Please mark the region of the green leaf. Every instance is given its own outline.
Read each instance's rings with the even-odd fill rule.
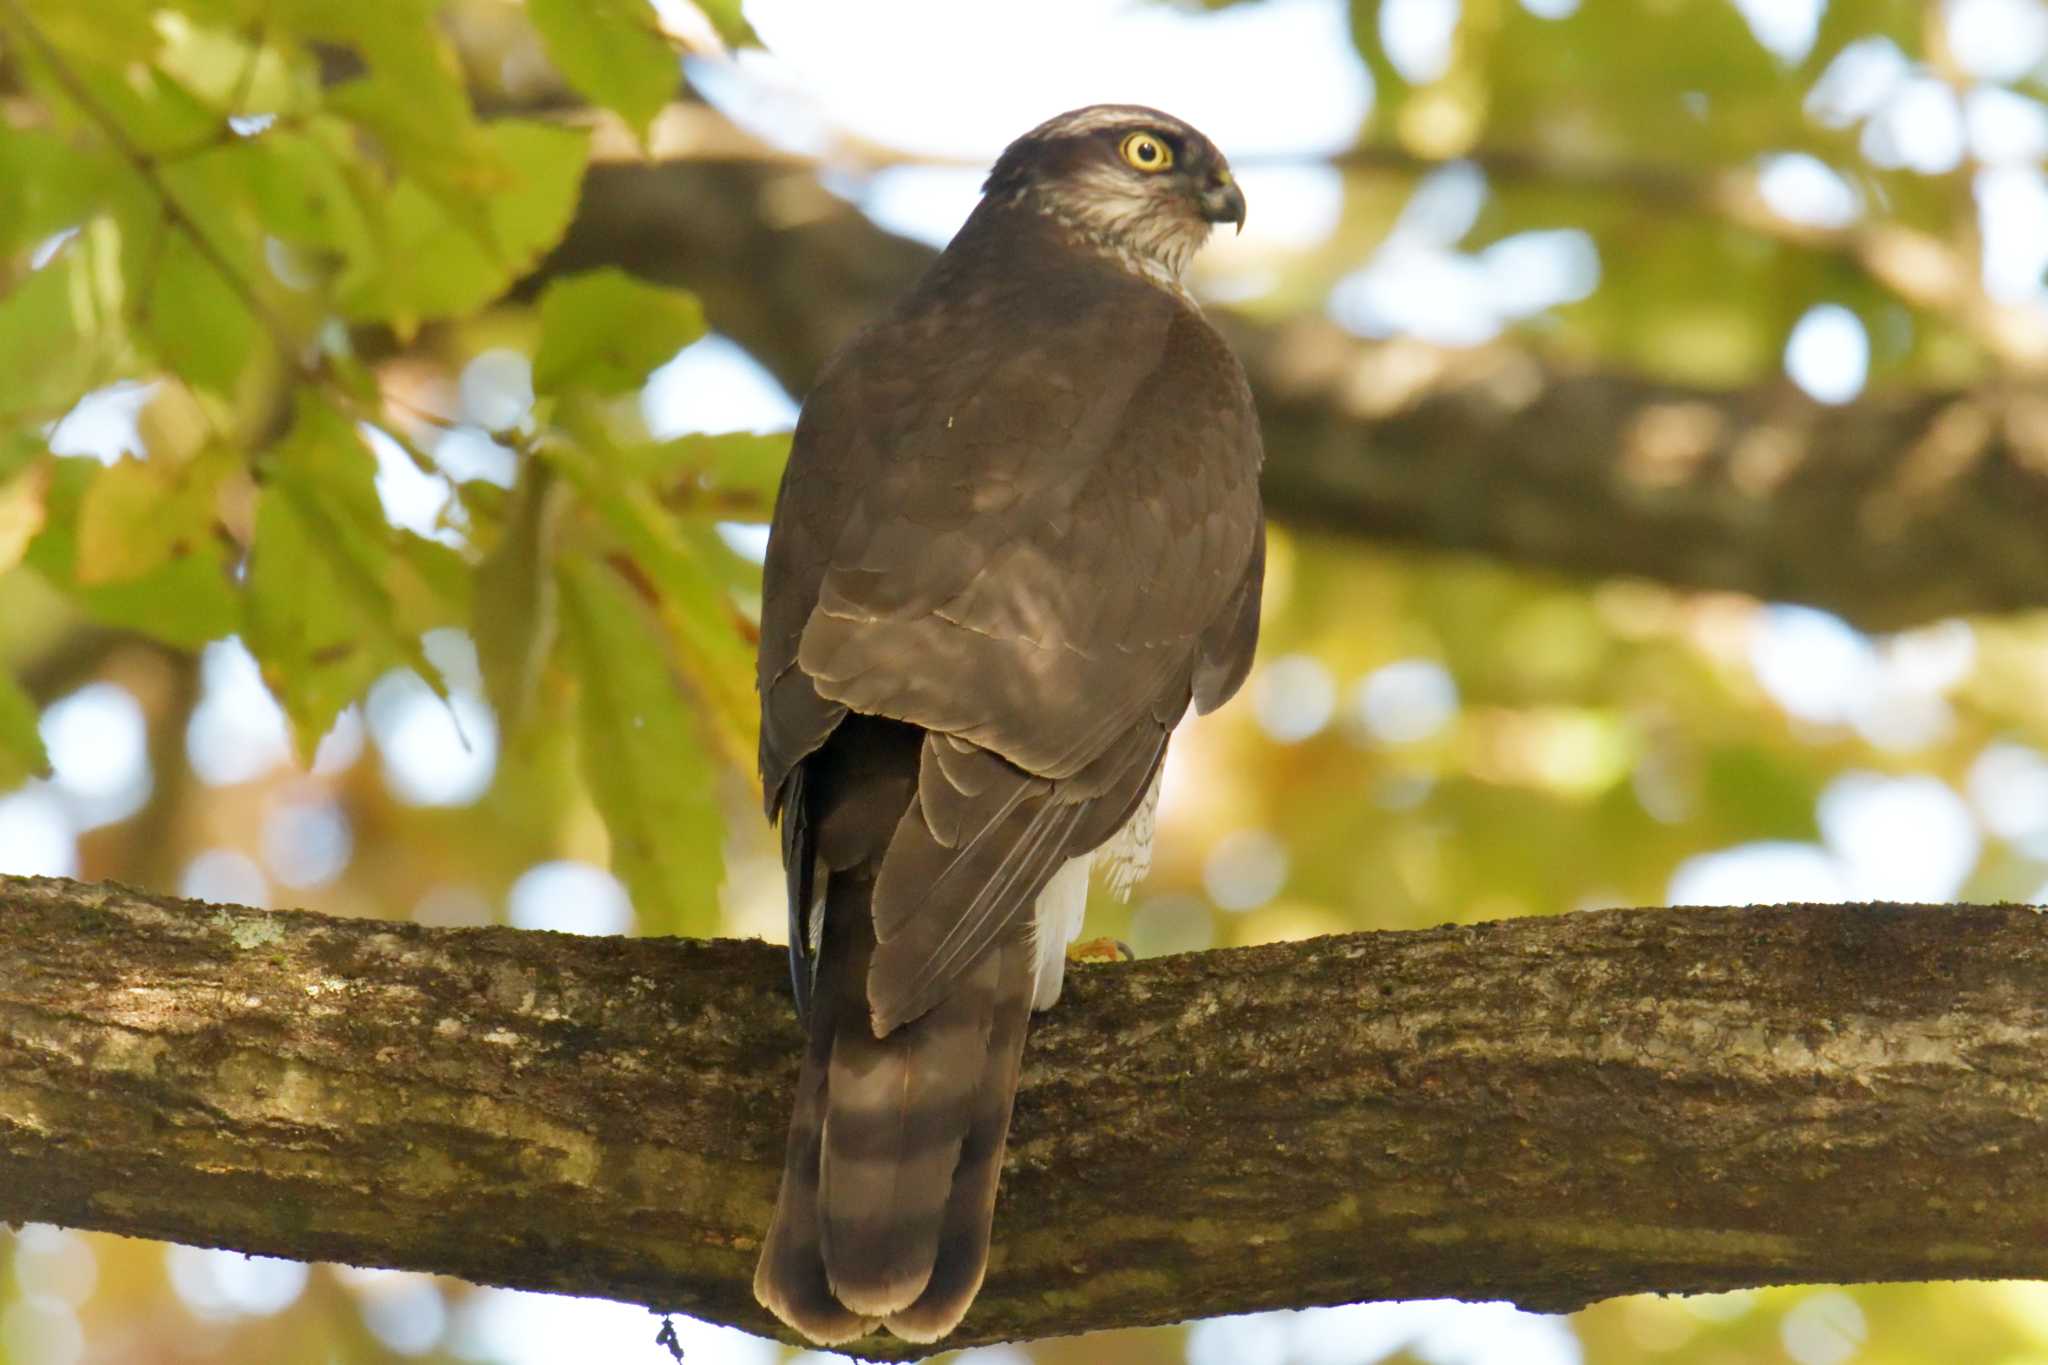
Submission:
[[[517,180],[517,162],[507,162],[474,117],[455,50],[437,20],[438,0],[380,0],[375,4],[347,3],[343,0],[278,0],[274,22],[301,37],[350,49],[367,68],[361,74],[333,85],[325,95],[325,106],[352,119],[373,135],[382,154],[438,204],[440,212],[487,246],[489,242],[488,199]]]
[[[567,477],[620,542],[657,593],[656,609],[676,652],[676,662],[705,711],[714,736],[729,760],[742,771],[751,771],[758,732],[758,705],[753,686],[754,648],[741,612],[723,587],[718,568],[699,553],[643,477],[635,477],[589,412],[572,402],[558,416],[575,441],[553,443],[542,453]]]
[[[133,581],[189,554],[215,550],[216,497],[222,481],[239,466],[234,454],[214,446],[182,462],[162,457],[123,459],[99,472],[86,491],[79,510],[77,581],[85,585]]]
[[[144,325],[162,362],[196,386],[231,396],[249,364],[259,333],[258,323],[242,293],[214,262],[203,255],[184,231],[168,231],[147,300]]]
[[[631,452],[630,456],[660,482],[668,507],[677,512],[701,511],[724,519],[767,521],[790,449],[791,433],[730,432],[685,435]]]
[[[39,731],[39,717],[35,702],[14,678],[0,673],[0,789],[12,788],[33,777],[49,776],[51,769]]]
[[[566,659],[580,681],[582,758],[586,779],[611,835],[611,864],[632,893],[643,931],[709,936],[720,922],[716,893],[723,878],[720,811],[713,794],[713,774],[638,599],[608,567],[585,560],[569,560],[559,568]]]
[[[105,378],[125,344],[120,318],[121,279],[114,262],[118,254],[111,225],[101,223],[70,241],[42,268],[30,274],[0,302],[0,420],[56,419]]]
[[[309,753],[342,709],[361,696],[374,679],[390,668],[408,664],[440,692],[446,691],[420,646],[419,631],[443,613],[435,609],[453,589],[448,556],[423,550],[426,543],[388,526],[375,494],[373,457],[353,424],[314,395],[302,395],[294,430],[266,461],[247,573],[247,643],[292,721],[303,753]]]
[[[88,616],[102,624],[134,630],[176,647],[195,648],[239,629],[240,609],[229,563],[218,540],[210,537],[194,545],[191,551],[127,582],[90,584],[79,582],[79,526],[86,494],[102,470],[90,460],[62,459],[52,462],[46,500],[47,523],[29,548],[25,562],[53,583],[69,592]]]
[[[550,57],[571,85],[594,101],[616,111],[643,135],[656,114],[675,94],[680,75],[679,59],[659,30],[656,13],[646,0],[528,0],[527,13],[546,45]]]
[[[532,374],[536,392],[549,395],[575,385],[599,393],[614,393],[638,387],[651,372],[705,332],[702,308],[693,294],[639,281],[614,267],[551,281],[540,300],[542,338]]]
[[[407,333],[422,320],[471,312],[498,297],[560,240],[573,214],[587,154],[587,138],[580,131],[506,119],[491,125],[485,141],[496,157],[511,167],[509,184],[490,193],[484,206],[490,249],[480,250],[476,234],[415,180],[401,179],[382,200],[364,206],[377,212],[373,227],[384,268],[344,280],[339,303],[352,321],[384,320]]]
[[[475,569],[473,633],[486,692],[507,735],[518,730],[529,712],[541,674],[556,637],[558,607],[554,573],[555,529],[566,498],[550,466],[527,460],[511,500],[508,524],[500,541]]]
[[[695,7],[709,20],[721,38],[730,46],[756,45],[760,42],[743,14],[741,0],[694,0]]]
[[[0,251],[9,253],[32,245],[58,231],[79,224],[94,211],[112,167],[105,153],[85,148],[44,129],[10,130],[0,141]]]

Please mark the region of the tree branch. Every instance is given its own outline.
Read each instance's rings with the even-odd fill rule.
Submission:
[[[1620,574],[1822,605],[1868,628],[1898,628],[1950,614],[2048,606],[2048,403],[2036,394],[1998,389],[1872,395],[1841,407],[1818,406],[1781,381],[1735,392],[1703,389],[1612,373],[1582,373],[1509,345],[1457,352],[1409,341],[1363,342],[1318,319],[1264,325],[1218,312],[1251,375],[1267,433],[1267,501],[1277,519],[1320,530],[1487,554],[1581,573]],[[530,293],[554,273],[609,264],[699,291],[713,320],[800,395],[834,346],[889,305],[933,256],[929,248],[886,233],[819,186],[810,167],[761,164],[732,151],[733,161],[601,162],[590,169],[579,213],[563,245],[522,288]]]
[[[1761,910],[1613,911],[1414,932],[1366,934],[1072,971],[1065,1000],[1033,1030],[1011,1144],[990,1279],[955,1345],[1287,1306],[1445,1294],[1562,1311],[1608,1295],[1793,1282],[2047,1275],[2048,930],[2029,908],[1852,906]],[[504,929],[456,930],[200,905],[100,885],[0,877],[0,1215],[258,1252],[453,1273],[476,1281],[619,1298],[767,1332],[748,1285],[774,1190],[798,1044],[778,951],[757,943],[581,938]]]

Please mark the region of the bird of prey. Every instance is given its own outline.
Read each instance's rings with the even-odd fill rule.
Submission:
[[[1182,272],[1217,222],[1243,223],[1246,204],[1221,153],[1193,127],[1151,108],[1104,104],[1053,117],[1004,150],[967,222],[908,296],[829,361],[801,412],[767,543],[758,676],[762,708],[760,760],[768,817],[780,820],[795,993],[808,1030],[780,1193],[755,1276],[756,1297],[807,1339],[833,1345],[885,1327],[908,1341],[931,1342],[953,1330],[980,1289],[1028,1013],[1054,1003],[1098,854],[1124,888],[1145,868],[1167,737],[1190,706],[1206,713],[1233,695],[1248,671],[1257,634],[1264,551],[1257,416],[1241,366],[1186,292]]]

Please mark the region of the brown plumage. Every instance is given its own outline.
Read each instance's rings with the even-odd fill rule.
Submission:
[[[781,1192],[756,1275],[756,1297],[807,1338],[832,1345],[884,1326],[909,1340],[932,1341],[955,1327],[980,1287],[1028,1013],[1054,1000],[1089,858],[1109,844],[1141,866],[1168,735],[1190,705],[1209,711],[1237,690],[1252,659],[1263,558],[1257,419],[1240,366],[1180,286],[1180,273],[1215,221],[1243,221],[1243,201],[1220,154],[1194,129],[1154,109],[1096,105],[1041,124],[1003,153],[969,221],[910,295],[830,361],[802,413],[776,508],[765,569],[759,680],[763,709],[761,767],[770,818],[781,817],[795,986],[808,1031]]]

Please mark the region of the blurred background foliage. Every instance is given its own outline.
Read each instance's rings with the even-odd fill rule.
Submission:
[[[2048,9],[2035,0],[1406,0],[946,5],[712,0],[0,0],[0,868],[119,879],[197,897],[422,921],[651,934],[781,934],[781,880],[752,772],[751,657],[762,531],[807,365],[898,287],[915,248],[835,250],[874,224],[918,242],[943,242],[1001,142],[1057,109],[1101,98],[1149,100],[1196,121],[1234,156],[1252,203],[1251,230],[1205,255],[1195,284],[1217,313],[1276,336],[1309,320],[1373,347],[1371,378],[1419,390],[1447,354],[1526,358],[1542,373],[1625,373],[1811,405],[1857,405],[1909,390],[2022,397],[2048,358]],[[1155,871],[1128,905],[1097,897],[1089,927],[1149,953],[1627,904],[2048,898],[2048,631],[2037,616],[1928,621],[1879,638],[1812,606],[1685,590],[1658,576],[1570,580],[1520,564],[1390,545],[1324,524],[1275,526],[1261,659],[1242,700],[1177,739]],[[642,1310],[28,1227],[0,1233],[0,1362],[665,1360]],[[1377,1304],[972,1352],[993,1362],[1876,1362],[2048,1362],[2048,1298],[2037,1285],[1815,1288],[1605,1303],[1560,1321],[1491,1306]],[[727,254],[703,296],[621,271],[674,215],[700,214]],[[604,216],[680,164],[741,166],[750,194]],[[777,1345],[679,1321],[691,1361],[779,1361]],[[557,250],[585,220],[614,234]]]

